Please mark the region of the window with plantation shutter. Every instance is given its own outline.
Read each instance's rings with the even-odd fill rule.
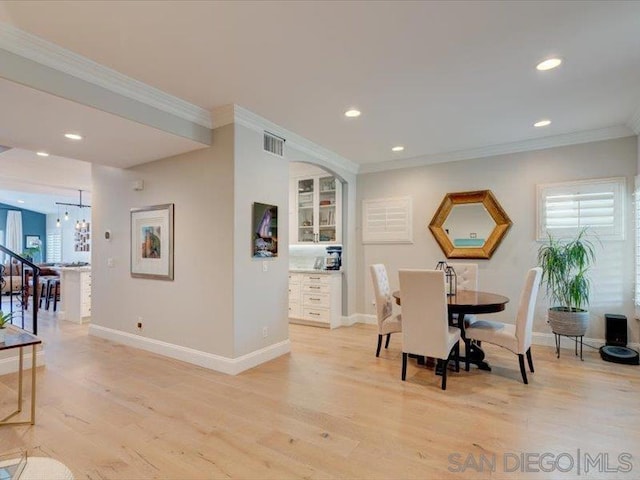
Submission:
[[[583,228],[588,228],[589,232],[601,240],[624,240],[624,213],[625,181],[624,177],[611,178],[549,184],[537,186],[537,240],[545,240],[550,235],[557,238],[571,236]]]
[[[61,249],[61,236],[60,232],[47,232],[46,259],[46,263],[54,263],[62,261]]]
[[[635,177],[634,203],[635,235],[635,305],[640,307],[640,176]]]
[[[362,240],[364,244],[385,243],[412,243],[412,205],[410,197],[398,197],[396,198],[390,198],[366,200],[363,201],[362,217],[363,221],[362,234]]]

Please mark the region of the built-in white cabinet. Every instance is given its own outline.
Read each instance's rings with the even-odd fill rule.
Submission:
[[[326,175],[310,176],[292,179],[291,191],[292,191],[291,199],[293,206],[292,212],[293,216],[291,220],[290,242],[299,244],[322,243],[341,243],[341,183],[334,176]]]
[[[61,299],[60,318],[77,323],[81,323],[89,321],[91,316],[91,272],[90,267],[81,267],[79,268],[60,268],[61,284]]]
[[[330,328],[341,326],[342,293],[342,274],[338,272],[327,272],[321,271],[317,273],[289,273],[289,322]]]

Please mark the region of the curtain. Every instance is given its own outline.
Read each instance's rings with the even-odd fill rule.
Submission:
[[[10,210],[7,214],[6,236],[5,243],[5,247],[21,256],[23,249],[22,219],[21,211]]]

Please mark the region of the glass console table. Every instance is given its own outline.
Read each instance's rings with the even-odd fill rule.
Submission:
[[[31,334],[15,327],[9,327],[12,329],[6,333],[4,342],[0,342],[0,351],[9,350],[19,348],[18,389],[18,401],[17,410],[6,416],[0,419],[0,426],[11,425],[33,425],[35,422],[36,380],[36,346],[42,343],[42,340]],[[22,412],[23,394],[24,353],[24,348],[31,346],[31,401],[30,416],[29,420],[10,420],[14,417]]]

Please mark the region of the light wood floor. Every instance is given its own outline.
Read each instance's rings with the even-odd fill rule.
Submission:
[[[37,424],[33,427],[0,427],[0,453],[19,447],[27,449],[30,455],[55,457],[71,468],[78,479],[185,479],[230,478],[244,479],[327,478],[363,479],[442,478],[577,478],[577,473],[503,472],[503,454],[545,453],[607,452],[614,467],[621,452],[633,454],[633,472],[623,478],[640,478],[640,368],[605,363],[589,348],[582,363],[568,349],[558,361],[550,348],[533,347],[536,371],[527,387],[521,383],[516,356],[487,345],[493,373],[476,370],[450,374],[447,391],[441,391],[433,370],[410,364],[406,383],[400,380],[400,336],[393,337],[389,348],[375,359],[376,328],[365,324],[333,330],[291,325],[292,353],[235,377],[228,376],[87,335],[87,326],[74,325],[46,314],[42,315],[40,335],[45,341],[46,367],[38,370]],[[448,456],[458,453],[460,462],[497,455],[496,472],[450,472],[457,467]],[[6,409],[15,399],[16,375],[0,376],[0,407]],[[621,478],[615,473],[591,473],[588,478]]]

